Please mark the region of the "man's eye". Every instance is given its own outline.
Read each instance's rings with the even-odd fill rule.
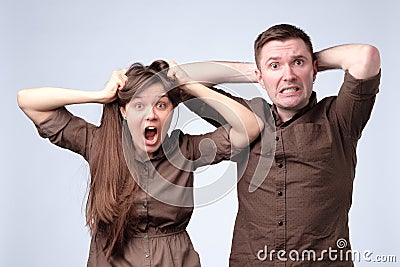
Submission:
[[[303,64],[303,60],[297,59],[299,60],[295,60],[295,64],[298,65],[302,65]]]
[[[278,63],[271,63],[270,65],[271,69],[277,69],[279,67]]]

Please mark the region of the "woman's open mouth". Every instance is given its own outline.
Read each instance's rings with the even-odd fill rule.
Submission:
[[[158,129],[156,127],[152,126],[147,126],[145,129],[144,134],[145,140],[145,144],[148,145],[153,145],[157,142],[158,138]]]

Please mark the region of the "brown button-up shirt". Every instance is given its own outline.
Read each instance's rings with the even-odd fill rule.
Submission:
[[[338,96],[326,97],[318,103],[314,91],[308,105],[288,121],[282,122],[277,114],[275,106],[270,107],[267,103],[258,98],[247,101],[236,97],[231,97],[248,106],[266,123],[262,137],[251,144],[249,158],[238,158],[238,183],[237,188],[239,205],[235,225],[229,266],[353,266],[349,237],[348,214],[351,205],[356,163],[356,145],[370,116],[380,82],[380,75],[364,80],[356,79],[346,72],[344,80]],[[198,114],[214,119],[209,121],[216,124],[221,118],[203,104],[188,106]],[[270,126],[271,113],[276,125]]]
[[[111,258],[110,262],[106,261],[103,249],[106,242],[99,232],[92,239],[89,255],[88,266],[104,267],[119,266],[200,266],[199,256],[193,247],[186,230],[193,211],[193,172],[196,168],[230,158],[232,149],[229,137],[229,127],[220,127],[213,132],[201,135],[195,135],[183,134],[180,130],[175,130],[164,140],[163,145],[152,159],[143,160],[135,154],[132,146],[124,139],[124,152],[128,166],[140,187],[135,196],[135,205],[138,218],[137,234],[132,237],[125,249],[123,258]],[[59,108],[48,119],[37,126],[40,135],[58,146],[68,149],[81,155],[87,160],[92,157],[95,150],[93,148],[102,144],[98,143],[98,127],[78,117],[74,116],[64,108]]]

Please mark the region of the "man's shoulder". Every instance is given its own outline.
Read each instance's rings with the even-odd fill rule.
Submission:
[[[269,103],[268,102],[265,98],[261,97],[255,97],[253,98],[248,100],[244,99],[250,107],[256,107],[271,108],[272,105]]]
[[[312,111],[316,111],[320,112],[322,110],[327,110],[331,108],[333,106],[337,99],[337,95],[333,95],[329,96],[326,96],[319,100],[315,102],[315,104],[311,106],[309,110]]]

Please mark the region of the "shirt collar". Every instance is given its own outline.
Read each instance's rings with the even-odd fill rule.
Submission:
[[[312,91],[312,93],[309,99],[309,101],[307,105],[296,113],[291,119],[285,122],[282,121],[278,114],[276,105],[274,103],[271,108],[271,109],[273,116],[275,120],[275,125],[279,127],[283,127],[289,124],[293,121],[295,120],[305,113],[317,104],[317,99],[316,92],[314,91]]]
[[[171,153],[179,146],[179,139],[181,132],[180,130],[175,130],[169,135],[167,134],[161,146],[154,152],[152,157],[145,157],[145,159],[142,158],[139,154],[140,153],[133,153],[133,156],[136,161],[143,162],[151,161],[160,159]],[[133,152],[135,150],[134,146],[133,148]]]

